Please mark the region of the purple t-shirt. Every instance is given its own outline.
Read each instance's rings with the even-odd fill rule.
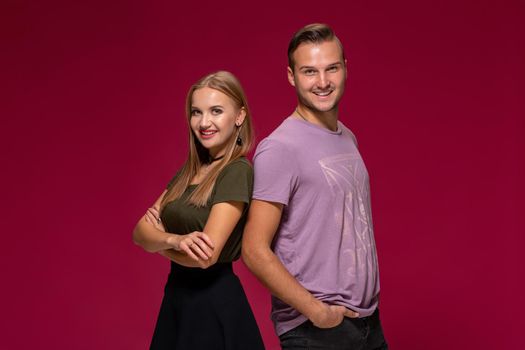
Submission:
[[[363,316],[371,315],[377,307],[379,290],[379,276],[371,213],[368,173],[357,148],[354,135],[340,121],[336,132],[289,116],[271,135],[259,142],[254,159],[254,199],[280,203],[284,204],[282,219],[272,245],[272,249],[290,273],[318,299],[328,303],[342,305],[358,312]],[[306,317],[277,298],[272,296],[272,316],[278,336],[306,321]]]

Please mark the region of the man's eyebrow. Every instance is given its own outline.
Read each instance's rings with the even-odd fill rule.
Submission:
[[[342,66],[343,64],[343,63],[339,61],[327,65],[326,68],[337,66]],[[298,68],[300,70],[311,69],[316,70],[319,69],[313,66],[302,66]]]

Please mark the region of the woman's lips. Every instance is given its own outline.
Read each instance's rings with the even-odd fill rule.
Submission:
[[[201,137],[201,138],[206,139],[212,138],[217,132],[217,130],[200,130],[199,133]]]

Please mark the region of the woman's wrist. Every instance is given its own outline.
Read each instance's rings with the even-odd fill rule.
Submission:
[[[165,242],[168,247],[168,249],[172,249],[179,250],[179,247],[180,239],[179,235],[167,233],[167,238],[166,236]]]

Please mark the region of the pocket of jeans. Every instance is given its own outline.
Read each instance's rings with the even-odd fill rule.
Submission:
[[[333,327],[327,328],[324,329],[328,330],[335,330],[339,328],[343,327],[344,323],[346,319],[346,317],[343,317],[343,320],[337,325]]]
[[[308,344],[306,336],[305,323],[304,323],[286,332],[279,336],[280,343],[283,349],[292,348],[305,348],[306,350]]]
[[[326,328],[321,328],[316,326],[312,324],[311,327],[314,331],[318,333],[320,332],[324,332],[326,333],[337,330],[342,327],[343,327],[345,320],[344,318],[340,323],[335,326]]]

